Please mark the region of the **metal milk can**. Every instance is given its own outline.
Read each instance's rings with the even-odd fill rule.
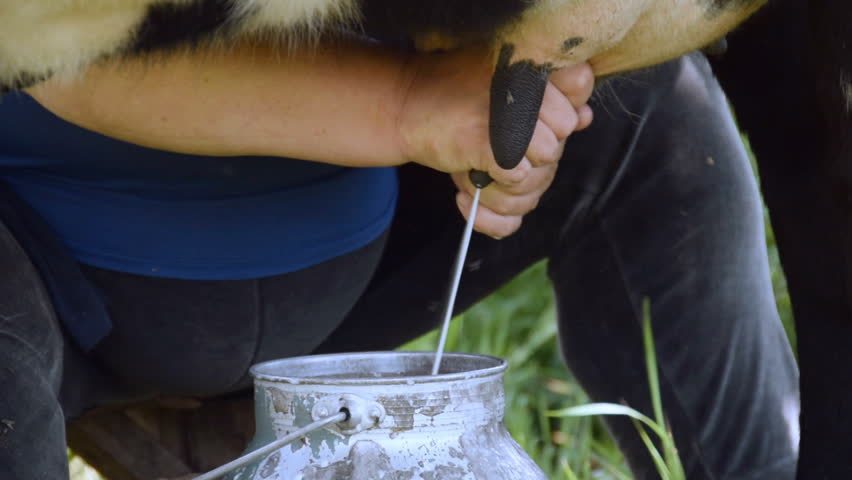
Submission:
[[[274,451],[270,455],[231,474],[232,480],[422,480],[518,480],[527,479],[546,480],[545,475],[512,438],[503,425],[504,405],[503,375],[508,365],[503,359],[480,355],[451,353],[444,355],[439,375],[429,375],[435,355],[431,352],[371,352],[294,357],[257,364],[251,369],[255,385],[256,434],[247,450],[253,450],[290,434],[301,427],[332,415],[345,420],[327,425]]]

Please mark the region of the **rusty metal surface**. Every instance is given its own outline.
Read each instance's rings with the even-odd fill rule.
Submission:
[[[312,422],[318,413],[343,405],[362,410],[357,428],[351,423],[330,425],[284,447],[262,460],[233,474],[231,480],[326,480],[371,480],[378,479],[399,480],[546,479],[542,472],[511,437],[503,425],[504,397],[502,377],[507,365],[504,360],[487,356],[451,353],[444,356],[441,375],[429,375],[435,353],[399,352],[376,352],[312,356],[278,360],[257,365],[252,370],[255,380],[256,435],[248,449],[257,448]]]

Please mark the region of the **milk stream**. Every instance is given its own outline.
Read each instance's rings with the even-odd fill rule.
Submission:
[[[464,231],[454,267],[453,276],[450,288],[440,337],[431,374],[436,376],[440,369],[440,365],[445,347],[449,327],[461,277],[474,225],[479,203],[481,189],[477,187]]]

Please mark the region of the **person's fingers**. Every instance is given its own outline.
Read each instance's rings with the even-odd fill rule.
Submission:
[[[556,172],[556,166],[533,169],[526,181],[519,185],[514,185],[509,187],[494,183],[484,189],[480,196],[480,203],[495,213],[508,216],[519,215],[525,215],[537,207],[540,197],[549,187],[552,182]],[[465,175],[453,173],[452,178],[459,191],[463,192],[472,197],[475,193],[476,187],[472,185]]]
[[[512,194],[524,194],[530,190],[530,182],[538,178],[538,174],[532,177],[531,176],[537,168],[533,167],[529,160],[525,157],[513,170],[503,170],[498,166],[494,169],[488,172],[493,181],[485,190],[489,192],[499,189],[502,192]],[[459,190],[465,191],[472,195],[476,188],[469,179],[469,171],[452,173],[451,177]]]
[[[474,229],[478,232],[482,233],[496,239],[505,238],[518,230],[522,223],[522,216],[508,216],[497,214],[485,206],[480,203],[474,223]],[[468,220],[473,200],[472,196],[465,192],[458,192],[456,196],[457,205],[465,220]]]
[[[543,194],[552,182],[558,168],[558,164],[551,164],[540,167],[531,168],[527,177],[522,182],[510,184],[503,184],[495,181],[488,185],[483,191],[483,197],[486,202],[495,197],[505,195],[522,196],[531,193],[536,193]],[[467,173],[459,172],[450,175],[454,183],[460,191],[465,191],[471,195],[475,194],[476,186],[472,184]]]
[[[551,184],[555,175],[555,169],[541,170],[537,169],[531,175],[532,180],[525,187],[524,191],[514,192],[508,192],[497,185],[490,189],[485,188],[480,197],[480,202],[495,213],[507,216],[526,215],[537,207],[541,197]]]
[[[472,184],[469,178],[469,174],[464,172],[450,174],[451,179],[457,188],[460,192],[465,192],[471,195],[474,193],[476,187]]]
[[[539,120],[533,134],[530,144],[528,148],[526,157],[533,167],[539,167],[556,163],[560,160],[564,145],[564,138],[557,138],[557,135],[543,121]]]
[[[524,216],[536,208],[540,198],[540,194],[537,192],[524,195],[505,195],[497,197],[496,201],[480,201],[481,204],[496,214],[504,216]]]
[[[575,130],[578,131],[582,130],[586,128],[592,123],[594,116],[593,111],[589,105],[585,104],[578,108],[576,111],[578,118],[578,122]]]
[[[545,123],[552,131],[558,139],[566,139],[575,129],[578,122],[577,114],[574,107],[566,96],[551,83],[548,82],[539,115],[539,120]]]
[[[550,75],[550,82],[566,96],[574,107],[577,108],[587,103],[593,91],[595,82],[594,75],[591,66],[587,63],[581,63],[555,71]]]
[[[529,160],[525,158],[521,159],[517,166],[511,169],[504,169],[499,166],[490,154],[485,161],[480,163],[485,165],[477,169],[487,172],[494,182],[507,186],[520,184],[525,181],[533,167]]]

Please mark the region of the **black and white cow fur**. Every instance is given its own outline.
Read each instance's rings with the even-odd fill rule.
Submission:
[[[713,64],[756,153],[764,191],[789,284],[797,326],[802,394],[800,479],[852,479],[852,207],[852,2],[845,0],[219,0],[1,0],[0,5],[0,91],[16,90],[54,75],[72,75],[100,59],[162,50],[185,44],[234,42],[255,36],[287,46],[343,31],[369,31],[409,37],[424,48],[446,48],[480,41],[492,45],[496,67],[525,62],[550,69],[588,60],[600,76],[654,64],[707,44],[721,36],[768,3],[755,17],[731,35],[729,52]]]
[[[392,34],[405,34],[426,42],[439,38],[438,44],[483,41],[496,45],[513,44],[516,57],[559,67],[591,59],[600,75],[654,64],[711,42],[756,10],[765,0],[446,0],[424,1],[376,0],[4,0],[0,5],[0,85],[6,89],[19,87],[53,74],[72,73],[101,58],[168,47],[182,42],[208,40],[228,42],[241,37],[259,36],[291,42],[306,41],[342,29],[357,29],[366,22]]]

